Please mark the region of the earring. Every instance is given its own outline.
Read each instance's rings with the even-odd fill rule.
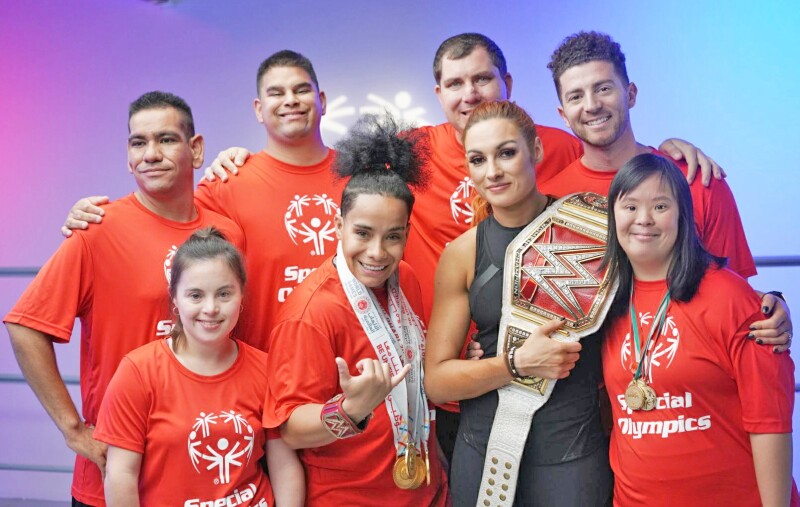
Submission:
[[[172,311],[173,315],[179,316],[179,311],[177,307],[178,306],[173,306]]]

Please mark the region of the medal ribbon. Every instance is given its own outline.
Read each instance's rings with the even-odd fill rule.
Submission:
[[[671,300],[670,295],[670,289],[667,290],[660,303],[651,328],[644,346],[641,345],[637,313],[635,309],[633,299],[634,290],[632,286],[629,306],[635,352],[638,362],[636,371],[633,378],[637,380],[643,376],[643,367],[645,362],[648,357],[648,352],[652,339],[660,334],[666,319],[667,309]]]
[[[346,295],[378,358],[389,367],[392,375],[397,375],[406,363],[412,363],[412,369],[385,399],[385,404],[392,426],[397,457],[404,455],[410,440],[419,448],[420,440],[427,451],[430,428],[430,419],[427,400],[423,386],[424,331],[417,317],[413,312],[399,285],[397,272],[393,273],[387,281],[387,289],[389,304],[389,313],[383,310],[372,291],[355,278],[344,259],[341,241],[337,248],[336,268]]]

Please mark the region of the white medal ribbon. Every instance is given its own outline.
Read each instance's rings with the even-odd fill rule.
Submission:
[[[418,450],[422,444],[427,453],[431,418],[423,385],[424,375],[422,362],[424,355],[424,334],[421,324],[411,308],[399,285],[397,272],[393,273],[387,281],[388,313],[380,306],[373,291],[362,284],[350,271],[345,259],[340,241],[337,249],[336,268],[345,293],[378,358],[389,367],[392,376],[397,375],[405,364],[412,364],[411,370],[385,399],[385,406],[391,422],[397,456],[404,456],[410,440]]]

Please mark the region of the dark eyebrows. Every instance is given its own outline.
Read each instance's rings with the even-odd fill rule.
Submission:
[[[179,137],[179,138],[183,139],[183,135],[180,131],[170,130],[163,130],[154,133],[154,137],[158,139],[169,136]],[[145,138],[149,137],[143,134],[135,133],[131,133],[129,136],[128,141],[137,140],[141,139],[142,140],[147,139]]]

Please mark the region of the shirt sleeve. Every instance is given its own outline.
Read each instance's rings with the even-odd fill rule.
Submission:
[[[700,234],[705,246],[712,254],[728,258],[730,268],[744,278],[752,277],[757,273],[753,257],[749,248],[737,206],[731,190],[725,181],[712,179],[711,184],[707,189],[701,185],[704,196],[702,200],[694,199],[695,207],[701,202],[703,207],[703,219]],[[691,187],[696,188],[700,183],[698,179]]]
[[[93,263],[85,235],[79,231],[71,238],[64,240],[56,252],[42,268],[9,313],[4,317],[4,322],[15,323],[54,337],[57,342],[69,342],[75,319],[86,316],[90,311],[93,288]]]
[[[129,358],[125,357],[120,364],[106,391],[99,413],[94,438],[111,445],[142,454],[144,450],[147,433],[147,415],[150,411],[151,401],[145,382],[136,366]]]
[[[265,428],[276,428],[288,420],[294,410],[301,405],[310,404],[323,404],[340,391],[338,383],[338,373],[335,362],[336,354],[332,345],[332,336],[305,320],[296,319],[282,322],[275,327],[271,335],[270,352],[268,356],[268,390],[265,402],[263,422]]]

